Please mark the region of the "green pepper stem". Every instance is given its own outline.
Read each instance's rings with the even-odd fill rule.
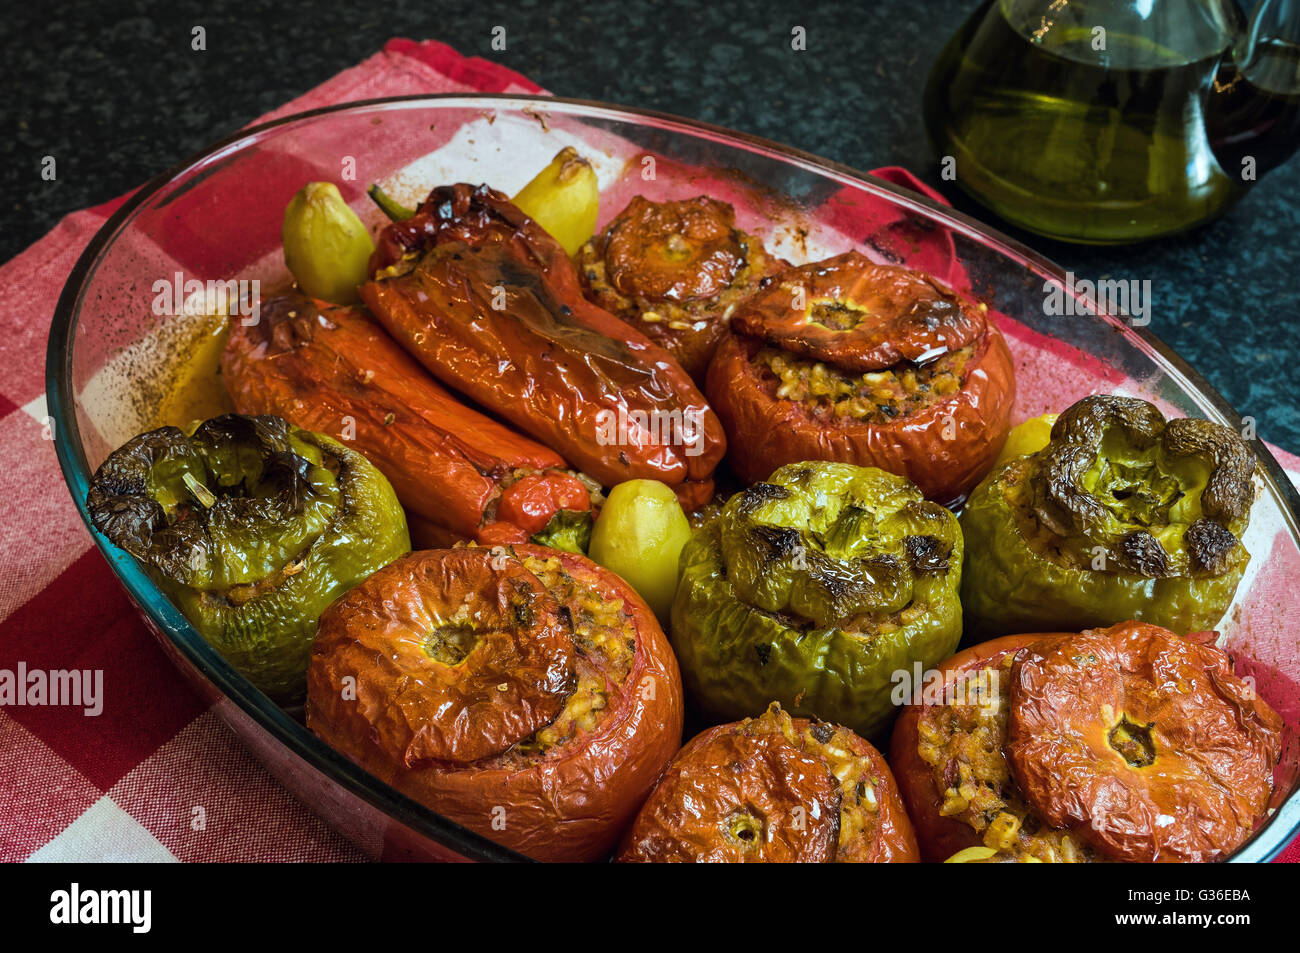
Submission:
[[[189,472],[185,472],[182,477],[183,482],[202,506],[209,509],[216,504],[217,498],[206,486]]]
[[[400,204],[382,190],[378,184],[372,184],[366,193],[384,213],[394,222],[398,222],[414,217],[416,211]]]
[[[580,511],[561,509],[555,513],[542,531],[530,537],[530,541],[547,547],[585,555],[589,547],[592,527],[591,511]]]

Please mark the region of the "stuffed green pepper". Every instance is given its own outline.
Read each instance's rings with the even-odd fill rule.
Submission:
[[[961,636],[960,579],[964,544],[956,517],[903,478],[878,469],[834,462],[806,462],[782,466],[769,479],[733,496],[716,516],[697,531],[681,552],[678,589],[673,603],[671,636],[693,704],[708,716],[730,721],[762,710],[774,699],[792,713],[842,724],[863,735],[878,735],[893,714],[891,692],[899,673],[911,674],[916,663],[927,669],[952,653]]]
[[[201,423],[191,436],[171,426],[138,435],[109,456],[95,474],[86,500],[92,524],[114,544],[134,556],[207,641],[263,691],[281,701],[294,701],[303,695],[309,651],[319,615],[338,596],[411,548],[405,517],[386,478],[360,454],[327,437],[297,428],[278,417],[228,414]]]
[[[1036,453],[1015,459],[990,474],[971,495],[961,518],[968,551],[961,596],[969,627],[984,634],[1100,627],[1133,618],[1182,633],[1214,629],[1230,604],[1250,557],[1242,542],[1254,496],[1254,453],[1234,430],[1202,419],[1166,419],[1156,407],[1137,398],[1093,395],[1074,404],[1054,423],[1048,445]]]

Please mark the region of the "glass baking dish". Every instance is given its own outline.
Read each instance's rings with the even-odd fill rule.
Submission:
[[[1249,426],[1208,383],[1134,319],[1093,299],[1055,264],[975,221],[903,188],[788,147],[684,119],[638,110],[549,97],[444,95],[373,100],[307,112],[240,132],[158,177],[130,198],[100,229],[76,264],[57,305],[48,347],[47,396],[62,472],[84,520],[88,477],[111,450],[145,428],[204,330],[187,316],[155,313],[156,282],[257,279],[268,289],[288,280],[279,249],[280,218],[288,198],[307,180],[333,180],[365,221],[378,226],[382,216],[363,193],[370,182],[381,182],[395,199],[413,206],[432,185],[456,181],[485,182],[512,195],[564,145],[575,145],[596,167],[601,187],[601,225],[638,193],[655,200],[709,194],[736,206],[738,227],[760,234],[772,250],[797,263],[855,248],[873,257],[925,270],[987,303],[1015,354],[1018,388],[1014,422],[1062,407],[1091,392],[1125,393],[1155,401],[1166,413],[1209,418],[1239,429]],[[254,753],[293,793],[372,857],[389,859],[526,860],[408,799],[317,741],[296,715],[273,704],[217,655],[129,557],[91,534],[170,658]],[[1300,497],[1263,443],[1257,441],[1260,493],[1245,542],[1255,558],[1221,627],[1221,643],[1287,723],[1288,739],[1277,774],[1271,817],[1231,860],[1264,861],[1275,856],[1300,828],[1296,737],[1300,714],[1300,590],[1288,583],[1300,569]]]

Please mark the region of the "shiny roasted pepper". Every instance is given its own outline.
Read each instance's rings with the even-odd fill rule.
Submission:
[[[547,446],[606,487],[631,478],[654,478],[672,486],[689,510],[712,497],[712,473],[726,450],[721,424],[691,380],[668,352],[582,296],[574,265],[558,242],[496,190],[460,184],[433,189],[414,217],[388,226],[380,235],[369,266],[377,278],[361,286],[360,295],[384,327],[439,380]]]
[[[165,427],[134,437],[105,460],[92,479],[86,504],[94,527],[116,545],[132,555],[210,644],[260,689],[286,703],[301,698],[311,643],[320,614],[335,598],[411,548],[405,518],[389,482],[362,455],[322,435],[299,429],[279,417],[227,414],[201,423],[190,437],[176,427]]]
[[[710,716],[730,720],[775,700],[792,713],[838,722],[865,736],[879,735],[892,715],[891,682],[896,672],[933,665],[952,653],[961,635],[960,580],[964,541],[955,515],[929,500],[908,480],[878,469],[833,462],[809,462],[785,465],[767,479],[730,498],[718,516],[696,532],[681,553],[679,582],[672,612],[671,638],[694,703]]]
[[[1242,542],[1253,500],[1254,454],[1232,429],[1205,420],[1166,419],[1153,405],[1136,398],[1093,395],[1074,404],[1054,423],[1048,447],[996,469],[973,493],[961,517],[968,555],[961,596],[970,628],[984,634],[1103,626],[1129,619],[1150,622],[1182,634],[1214,628],[1230,604],[1250,557]]]
[[[590,495],[581,481],[565,471],[561,456],[470,408],[441,386],[370,317],[358,308],[329,307],[298,294],[286,294],[263,303],[261,321],[248,327],[235,322],[222,361],[222,377],[238,412],[249,414],[275,414],[309,430],[335,436],[361,452],[387,476],[409,514],[412,533],[422,545],[449,545],[468,538],[485,543],[524,542],[561,510],[590,510]]]

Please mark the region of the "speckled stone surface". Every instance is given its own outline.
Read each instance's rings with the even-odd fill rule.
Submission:
[[[272,0],[207,0],[201,3],[92,2],[10,3],[0,21],[2,227],[0,259],[9,259],[70,211],[112,198],[380,48],[388,37],[437,38],[467,54],[499,59],[557,94],[638,105],[710,121],[793,145],[861,169],[901,163],[943,188],[920,119],[921,94],[930,64],[976,0],[880,0],[803,4],[746,3],[612,4],[426,0],[340,5]],[[1150,327],[1210,380],[1242,414],[1257,418],[1259,436],[1300,451],[1300,260],[1300,160],[1268,174],[1225,218],[1180,237],[1123,249],[1084,248],[1016,235],[1083,278],[1125,277],[1151,280],[1155,304]],[[994,218],[948,185],[944,190],[959,208],[989,222]],[[48,153],[58,158],[58,179],[42,182],[39,162]],[[206,29],[207,52],[191,51],[191,29],[198,24]],[[791,27],[806,27],[807,51],[790,50]],[[491,51],[492,27],[506,26],[507,51]]]

